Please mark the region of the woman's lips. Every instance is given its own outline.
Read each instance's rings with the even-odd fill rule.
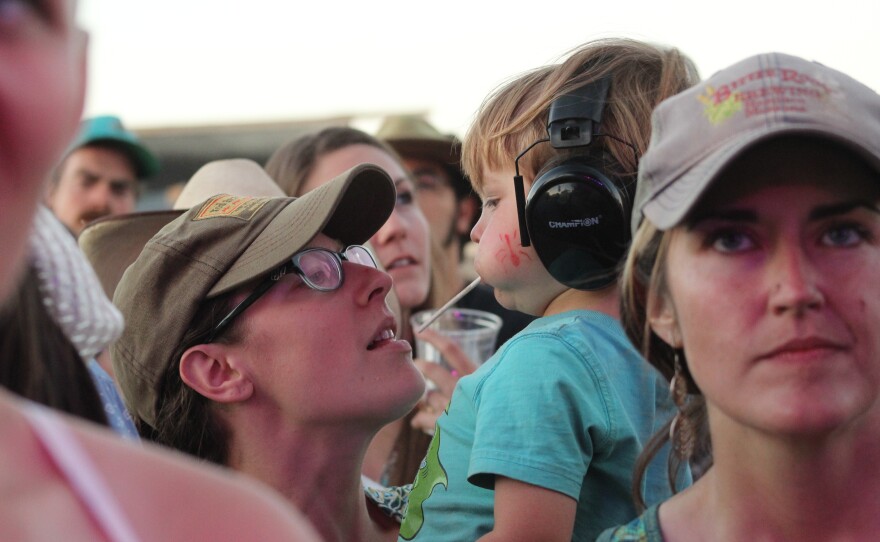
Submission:
[[[787,360],[796,361],[801,360],[806,361],[812,359],[820,358],[832,353],[838,352],[846,349],[845,345],[829,339],[818,337],[805,337],[790,340],[772,349],[758,358],[759,361],[768,360]]]
[[[396,258],[386,265],[385,266],[386,270],[390,271],[399,268],[414,265],[417,263],[412,257],[405,256],[403,257]]]

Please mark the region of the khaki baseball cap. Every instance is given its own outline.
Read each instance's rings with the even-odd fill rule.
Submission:
[[[255,161],[239,158],[213,161],[202,166],[189,180],[175,202],[172,210],[152,211],[105,216],[89,223],[78,236],[77,242],[92,265],[107,296],[112,299],[117,285],[126,269],[138,257],[146,243],[161,229],[192,206],[200,204],[209,197],[220,193],[253,196],[284,197],[284,192]]]
[[[760,142],[783,135],[811,135],[823,137],[852,149],[880,170],[880,98],[876,92],[845,74],[816,62],[781,53],[767,53],[748,58],[718,72],[704,82],[662,102],[653,113],[651,142],[641,161],[632,221],[633,233],[645,216],[662,231],[678,225],[709,186],[725,167],[747,149]]]
[[[215,195],[185,212],[162,229],[147,242],[139,256],[126,270],[116,289],[114,301],[125,317],[127,329],[111,349],[114,371],[129,409],[148,424],[154,425],[161,396],[162,378],[200,306],[206,301],[267,275],[304,247],[320,232],[347,245],[365,243],[391,215],[396,196],[393,182],[383,170],[371,164],[361,164],[340,175],[330,182],[300,197],[247,197],[225,194]]]

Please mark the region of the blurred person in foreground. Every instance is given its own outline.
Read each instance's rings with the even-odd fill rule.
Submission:
[[[312,541],[318,538],[294,510],[264,488],[226,472],[208,468],[153,447],[135,447],[96,425],[61,415],[0,388],[0,503],[0,540],[155,540],[188,539],[236,540],[247,538]],[[75,25],[75,2],[50,0],[38,4],[24,3],[4,7],[0,32],[0,140],[0,239],[6,252],[0,262],[0,304],[7,302],[26,263],[25,253],[37,203],[45,189],[44,181],[74,131],[82,110],[85,80],[86,34]],[[3,354],[0,359],[3,372],[23,360]]]

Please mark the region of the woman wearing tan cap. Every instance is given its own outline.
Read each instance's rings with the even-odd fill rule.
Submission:
[[[376,166],[362,164],[300,198],[246,197],[220,193],[191,208],[155,235],[120,279],[113,298],[127,320],[126,330],[110,349],[116,377],[142,436],[249,475],[269,485],[305,512],[325,540],[395,540],[398,524],[364,493],[360,476],[366,446],[382,426],[408,413],[424,391],[424,381],[413,363],[409,343],[395,339],[396,321],[385,300],[392,279],[378,268],[370,252],[361,246],[386,220],[394,205],[395,191],[388,175]],[[224,165],[219,163],[213,174],[221,174]],[[267,175],[258,168],[250,174]]]
[[[631,340],[641,347],[647,359],[668,378],[679,413],[646,449],[647,458],[670,438],[679,464],[689,459],[707,424],[715,464],[690,488],[647,511],[631,524],[605,533],[599,540],[686,541],[695,540],[874,540],[880,530],[880,314],[880,134],[880,96],[852,78],[820,64],[777,52],[751,57],[722,70],[703,83],[660,104],[654,114],[655,129],[649,149],[641,161],[633,222],[636,232],[626,268],[622,316]],[[643,470],[637,470],[634,488],[638,489]]]

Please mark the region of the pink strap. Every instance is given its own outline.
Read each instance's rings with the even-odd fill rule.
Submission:
[[[103,531],[108,540],[120,542],[137,542],[139,538],[131,526],[99,472],[71,431],[61,418],[46,408],[34,403],[28,403],[24,411],[43,447],[66,478],[74,492],[90,513],[93,519]]]

